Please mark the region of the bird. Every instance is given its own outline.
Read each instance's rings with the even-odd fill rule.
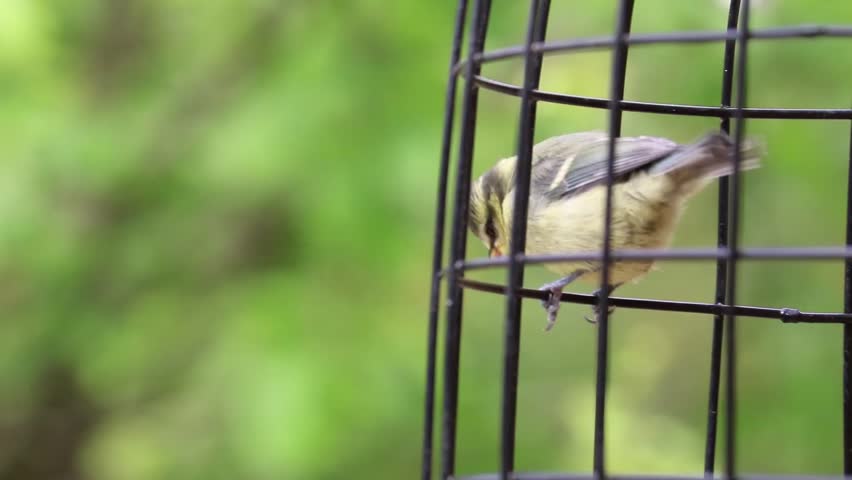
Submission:
[[[712,132],[691,143],[679,144],[666,138],[648,136],[616,137],[614,150],[610,249],[667,249],[688,200],[717,178],[733,173],[734,142],[725,132]],[[529,254],[563,254],[600,253],[603,247],[605,206],[610,136],[604,132],[592,131],[566,134],[546,139],[533,146],[525,250]],[[492,258],[508,254],[515,198],[517,156],[501,159],[471,184],[467,224],[472,233],[482,241]],[[577,279],[599,283],[602,267],[599,260],[551,262],[546,267],[562,277],[541,287],[550,294],[542,303],[547,313],[546,330],[550,330],[556,322],[562,290]],[[652,268],[654,260],[635,260],[611,262],[606,295],[625,283],[638,281]],[[740,149],[739,170],[749,170],[759,167],[763,151],[762,145],[751,140],[743,140]],[[594,306],[595,320],[588,320],[595,324],[600,311]],[[603,289],[593,292],[600,298]]]

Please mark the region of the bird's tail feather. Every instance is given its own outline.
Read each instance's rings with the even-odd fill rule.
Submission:
[[[682,181],[688,182],[692,180],[707,180],[732,174],[734,170],[733,159],[734,143],[730,137],[724,133],[719,132],[710,134],[696,142],[682,147],[650,168],[649,172],[654,175],[670,174],[682,176]],[[760,159],[764,154],[764,149],[762,145],[752,140],[746,140],[741,143],[739,169],[743,171],[760,167]]]

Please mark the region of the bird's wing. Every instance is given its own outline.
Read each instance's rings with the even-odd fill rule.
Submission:
[[[539,144],[542,148],[538,161],[534,161],[533,176],[533,187],[540,193],[552,199],[570,196],[595,185],[604,183],[607,176],[608,154],[608,136],[598,132],[596,135],[584,134],[568,135],[547,140]],[[614,175],[617,180],[628,174],[668,156],[680,146],[664,138],[644,137],[623,137],[616,139],[614,166]],[[575,135],[590,135],[583,138],[576,138]]]

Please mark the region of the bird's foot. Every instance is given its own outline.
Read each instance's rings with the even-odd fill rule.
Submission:
[[[589,323],[593,324],[597,324],[600,316],[600,308],[597,304],[592,309],[593,313],[593,317],[591,318],[588,316],[584,316],[584,319]],[[615,308],[610,306],[608,309],[608,315],[610,315],[614,312]]]
[[[551,330],[556,322],[557,315],[560,305],[562,291],[570,283],[586,272],[578,270],[556,281],[544,285],[539,289],[542,291],[549,291],[549,296],[541,302],[547,312],[548,322],[545,328],[545,332]]]
[[[545,331],[551,330],[555,324],[560,306],[560,301],[563,287],[559,286],[552,286],[548,284],[541,287],[540,290],[549,292],[548,298],[541,302],[547,313],[547,323],[545,327]]]
[[[593,314],[593,318],[589,318],[588,316],[584,316],[584,319],[588,322],[592,324],[597,324],[599,320],[601,311],[600,308],[600,304],[598,303],[592,307]],[[602,294],[602,290],[598,289],[591,294],[597,297],[599,302]],[[611,294],[614,289],[620,285],[609,286],[607,294]],[[610,315],[614,312],[615,308],[614,306],[608,306],[608,315]]]

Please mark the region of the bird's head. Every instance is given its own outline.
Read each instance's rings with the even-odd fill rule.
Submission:
[[[474,181],[471,190],[468,225],[470,229],[485,245],[489,252],[489,257],[501,256],[508,253],[509,245],[509,229],[506,219],[510,212],[504,212],[504,201],[514,182],[515,168],[515,158],[509,158],[500,161],[490,170]]]

